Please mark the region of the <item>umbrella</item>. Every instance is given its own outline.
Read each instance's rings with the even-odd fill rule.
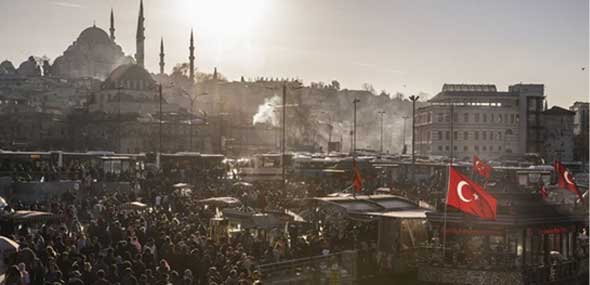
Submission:
[[[8,207],[8,204],[4,198],[2,197],[0,197],[0,210],[4,209],[7,205]]]
[[[125,203],[120,206],[121,209],[131,209],[129,210],[138,209],[143,209],[147,207],[147,205],[143,203],[135,201],[133,202],[129,202]]]
[[[285,210],[285,214],[289,216],[294,220],[292,221],[299,222],[306,222],[304,218],[294,212],[293,212],[289,210]]]
[[[192,188],[193,186],[189,184],[185,183],[176,183],[178,184],[174,184],[173,187],[176,188]]]
[[[2,253],[9,252],[14,252],[18,251],[19,247],[19,244],[13,240],[4,236],[0,236],[0,250]]]
[[[241,182],[237,182],[232,185],[234,187],[246,187],[248,188],[253,187],[253,184],[247,182],[239,181]]]
[[[230,207],[239,205],[242,202],[238,199],[233,197],[214,197],[205,199],[197,201],[200,203],[208,204],[216,206],[225,206]]]
[[[54,214],[49,212],[33,211],[23,210],[19,210],[13,214],[5,217],[15,223],[43,223],[51,221],[57,221],[61,218]]]

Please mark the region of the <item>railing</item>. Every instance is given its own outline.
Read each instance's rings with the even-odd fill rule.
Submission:
[[[258,269],[262,274],[264,282],[276,284],[353,284],[357,278],[357,269],[356,267],[357,251],[344,251],[336,253],[322,256],[317,256],[306,258],[295,259],[267,264],[259,265]]]

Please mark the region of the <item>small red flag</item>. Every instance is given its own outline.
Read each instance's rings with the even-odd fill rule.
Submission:
[[[492,169],[489,165],[480,160],[478,156],[474,155],[473,156],[473,167],[474,169],[479,175],[488,179],[490,178]]]
[[[555,162],[554,160],[554,170],[555,172],[558,177],[558,183],[561,188],[564,188],[578,195],[579,199],[583,202],[584,202],[584,198],[583,197],[579,191],[577,186],[571,174],[567,169],[561,162],[556,160]]]
[[[496,219],[496,199],[488,193],[479,185],[463,175],[453,167],[451,165],[447,197],[447,204],[464,212],[487,219],[494,220]]]
[[[362,188],[362,180],[359,169],[358,168],[355,161],[353,161],[353,170],[354,174],[353,183],[352,182],[355,192],[361,192]]]
[[[539,193],[543,199],[547,199],[549,195],[547,190],[546,189],[544,185],[542,185],[539,191]]]

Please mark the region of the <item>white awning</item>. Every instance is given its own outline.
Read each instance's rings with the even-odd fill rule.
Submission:
[[[431,211],[427,209],[412,209],[410,210],[391,211],[385,212],[377,212],[355,213],[358,214],[363,215],[376,216],[394,218],[417,219],[425,219],[426,217],[426,213]]]

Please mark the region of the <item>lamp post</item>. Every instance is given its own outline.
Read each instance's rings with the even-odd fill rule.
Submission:
[[[383,154],[383,117],[386,112],[382,110],[377,113],[380,115],[380,153]]]
[[[406,147],[406,122],[409,117],[410,116],[403,116],[403,126],[402,143],[402,149],[401,154],[405,154],[404,151]]]
[[[162,151],[162,85],[160,84],[158,84],[159,96],[159,141],[158,152],[161,153]]]
[[[414,181],[415,173],[415,104],[416,102],[419,98],[419,96],[411,95],[413,96],[409,96],[409,98],[412,102],[412,177]]]
[[[355,98],[352,103],[353,103],[354,106],[353,111],[354,109],[353,120],[353,140],[352,147],[353,161],[354,161],[356,154],[356,133],[357,109],[357,103],[359,103],[361,101],[357,98]]]

